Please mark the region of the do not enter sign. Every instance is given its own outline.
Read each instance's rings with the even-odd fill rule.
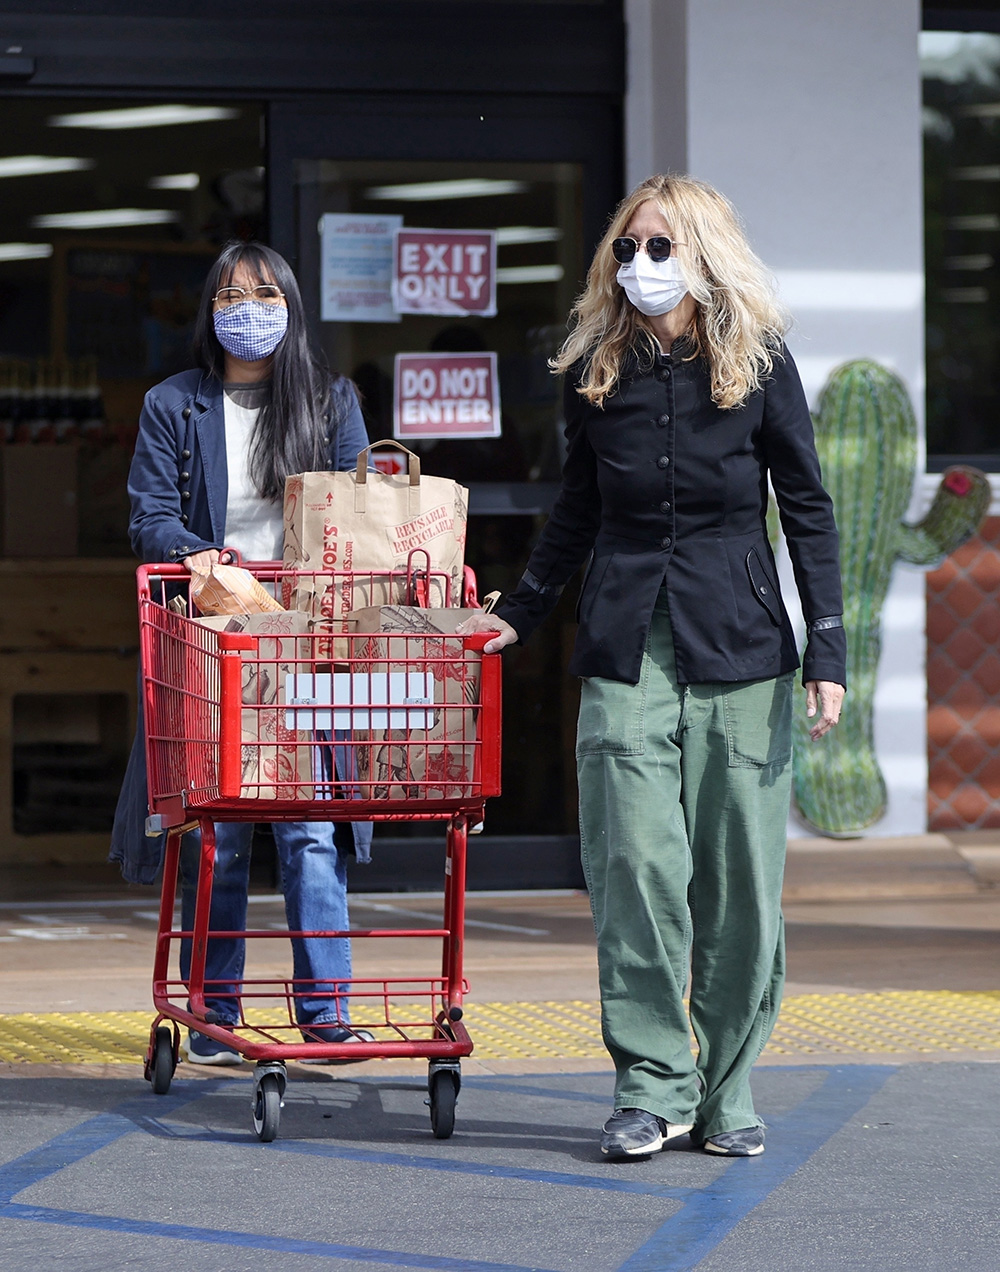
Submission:
[[[394,310],[398,313],[416,313],[457,316],[492,316],[496,314],[496,237],[494,231],[434,230],[400,228],[395,231],[392,294]]]
[[[394,436],[401,440],[423,438],[487,438],[500,436],[501,430],[496,355],[492,353],[398,354],[395,360],[394,411]]]

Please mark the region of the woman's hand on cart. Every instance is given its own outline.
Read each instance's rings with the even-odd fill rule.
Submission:
[[[203,551],[190,554],[183,559],[183,563],[190,573],[211,574],[212,567],[220,561],[220,552],[216,549],[208,549]]]
[[[819,718],[810,730],[811,739],[816,741],[825,734],[838,723],[846,688],[837,683],[824,681],[808,681],[806,685],[806,717],[813,718],[819,710]]]
[[[240,565],[240,557],[235,549],[225,548],[221,550],[215,549],[208,549],[188,555],[182,560],[185,567],[192,573],[210,574],[214,565],[221,563]]]
[[[506,646],[518,642],[518,634],[512,626],[494,615],[481,611],[465,619],[456,629],[456,634],[465,636],[480,632],[489,632],[496,633],[495,637],[484,645],[483,650],[487,654],[499,652]]]

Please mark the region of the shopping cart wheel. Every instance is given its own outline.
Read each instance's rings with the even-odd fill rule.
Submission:
[[[149,1078],[154,1094],[165,1095],[169,1090],[176,1065],[173,1031],[169,1026],[159,1026],[156,1030]]]
[[[459,1084],[458,1074],[450,1069],[430,1071],[429,1080],[429,1097],[430,1117],[434,1138],[445,1139],[450,1138],[454,1131],[455,1119],[455,1110]]]
[[[256,1077],[253,1104],[253,1122],[255,1133],[261,1142],[270,1143],[275,1139],[278,1131],[284,1086],[283,1074],[272,1070],[263,1073]]]

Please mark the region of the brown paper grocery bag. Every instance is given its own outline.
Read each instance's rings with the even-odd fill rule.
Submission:
[[[474,792],[478,710],[482,654],[465,649],[454,633],[457,624],[477,611],[457,608],[420,608],[390,605],[360,609],[351,615],[354,653],[359,665],[377,672],[425,670],[434,676],[434,719],[431,728],[385,729],[355,734],[355,760],[359,777],[374,800],[469,799]]]
[[[422,551],[414,560],[415,569],[436,572],[443,572],[447,579],[432,579],[426,602],[433,606],[460,605],[468,504],[468,490],[450,479],[421,475],[419,458],[407,450],[408,468],[406,474],[385,474],[367,470],[369,450],[386,443],[377,442],[359,453],[356,469],[349,472],[320,472],[295,475],[286,478],[284,506],[284,565],[287,570],[306,572],[304,577],[287,583],[282,598],[287,609],[302,610],[337,633],[349,630],[347,617],[351,610],[375,604],[407,603],[405,576],[408,556],[414,548]],[[366,571],[398,571],[394,585],[364,577]]]
[[[206,616],[235,615],[281,612],[283,608],[247,570],[231,565],[215,562],[208,571],[191,567],[190,596],[199,612]]]
[[[258,650],[242,655],[241,679],[242,713],[242,752],[241,799],[313,801],[315,770],[318,758],[313,733],[288,729],[285,688],[289,675],[312,671],[311,621],[302,612],[281,612],[201,618],[197,622],[218,631],[241,632],[258,637]]]

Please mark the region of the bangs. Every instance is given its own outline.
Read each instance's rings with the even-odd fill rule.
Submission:
[[[252,244],[247,245],[233,252],[231,258],[220,267],[217,290],[233,285],[233,279],[238,268],[243,266],[254,285],[263,284],[277,284],[278,282],[264,254]]]

